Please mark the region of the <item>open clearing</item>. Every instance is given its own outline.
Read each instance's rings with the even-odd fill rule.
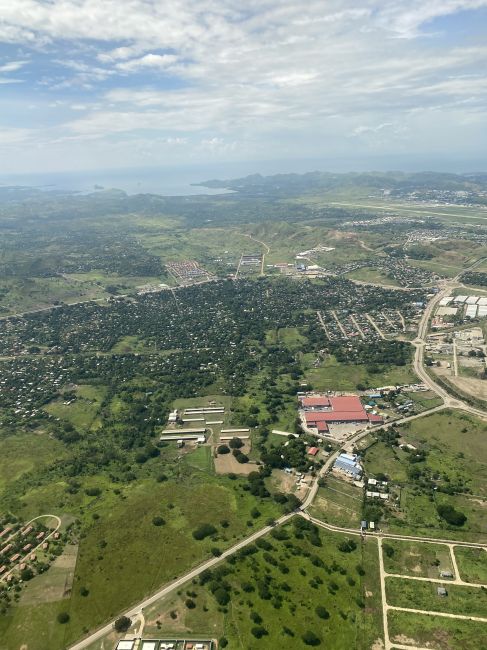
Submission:
[[[467,582],[482,584],[487,584],[487,551],[483,549],[469,548],[465,548],[456,546],[454,550],[461,579]]]
[[[388,539],[383,542],[384,569],[387,573],[408,575],[422,577],[439,578],[440,571],[450,571],[454,573],[449,550],[447,546],[428,543],[412,542],[392,539]]]
[[[429,611],[434,611],[487,618],[487,591],[479,588],[449,584],[447,580],[442,584],[424,581],[410,580],[388,577],[386,581],[387,604],[394,606]],[[438,595],[437,590],[441,585],[447,589],[447,596]]]
[[[443,617],[417,614],[399,611],[389,611],[388,616],[390,637],[393,642],[430,648],[434,650],[478,650],[487,647],[487,624],[474,621],[468,621]]]

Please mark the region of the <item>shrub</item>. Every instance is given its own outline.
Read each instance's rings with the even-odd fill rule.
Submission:
[[[89,590],[85,587],[81,587],[79,591],[80,595],[84,597],[87,597],[89,594]]]
[[[70,618],[69,614],[67,612],[63,611],[58,614],[57,619],[60,624],[65,624],[69,622]]]
[[[99,496],[101,493],[101,489],[97,487],[90,487],[92,488],[88,488],[85,490],[85,494],[89,496]]]
[[[353,551],[357,548],[357,545],[355,541],[351,539],[348,539],[343,541],[338,545],[338,549],[342,552],[345,553],[349,553]]]
[[[192,534],[194,539],[198,540],[202,540],[207,537],[216,534],[217,530],[213,525],[209,524],[201,524],[198,528],[194,530]]]
[[[185,601],[185,604],[188,609],[193,609],[196,607],[196,603],[191,598],[187,598]]]
[[[220,648],[224,648],[228,646],[228,641],[225,637],[221,637],[219,641],[219,646]]]
[[[222,552],[218,547],[212,547],[211,552],[213,556],[217,557],[221,556]]]

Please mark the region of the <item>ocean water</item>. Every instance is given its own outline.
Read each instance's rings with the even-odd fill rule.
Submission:
[[[116,189],[123,190],[128,194],[149,193],[167,196],[210,195],[226,193],[226,189],[216,189],[201,187],[192,185],[214,178],[232,178],[223,168],[199,167],[197,168],[158,168],[76,172],[0,175],[0,186],[16,186],[31,187],[47,191],[54,191],[88,193],[104,189]]]

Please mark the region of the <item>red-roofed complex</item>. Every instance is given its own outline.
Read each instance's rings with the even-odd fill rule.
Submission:
[[[318,433],[324,433],[328,432],[330,424],[367,424],[371,422],[378,423],[383,421],[381,416],[367,413],[358,396],[340,396],[336,397],[316,396],[311,397],[304,397],[300,399],[301,405],[304,411],[304,419],[307,426],[311,428],[317,429]]]
[[[322,408],[330,408],[331,404],[329,398],[325,396],[319,397],[307,397],[301,398],[301,403],[302,407],[306,410],[310,410],[314,409],[318,410]]]

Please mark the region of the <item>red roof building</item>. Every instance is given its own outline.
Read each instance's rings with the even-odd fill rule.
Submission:
[[[378,423],[383,421],[381,416],[367,413],[358,396],[342,396],[330,398],[326,397],[318,397],[302,398],[301,403],[305,409],[304,417],[306,424],[310,427],[317,429],[319,433],[327,433],[330,424],[359,424],[372,422]]]
[[[318,453],[319,449],[316,447],[312,447],[307,451],[308,455],[314,456]]]
[[[301,406],[306,410],[326,408],[330,408],[331,406],[330,399],[325,396],[315,396],[311,397],[307,397],[301,398]]]

